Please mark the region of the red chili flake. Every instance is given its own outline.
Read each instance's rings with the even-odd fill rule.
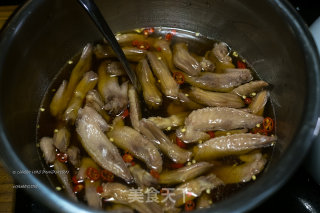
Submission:
[[[165,37],[166,40],[168,41],[172,39],[173,35],[174,34],[168,33],[167,33]]]
[[[174,72],[173,75],[174,80],[178,83],[177,84],[181,85],[182,84],[185,82],[185,79],[182,73],[180,72]]]
[[[72,182],[75,184],[79,184],[80,182],[77,178],[77,176],[75,174],[72,178]]]
[[[77,193],[83,190],[84,189],[84,185],[82,184],[78,184],[73,187],[73,192],[76,193]]]
[[[99,179],[100,177],[100,172],[96,169],[92,167],[88,167],[86,171],[86,175],[90,180],[95,181]]]
[[[144,29],[143,33],[146,37],[147,36],[150,34],[154,33],[155,29],[154,31],[154,28],[146,28],[148,29]]]
[[[256,132],[262,135],[264,135],[268,136],[268,132],[264,129],[260,129]]]
[[[99,185],[96,190],[98,194],[99,192],[99,194],[103,193],[103,187],[100,185]]]
[[[180,138],[176,137],[176,144],[181,148],[186,148],[186,145]]]
[[[149,35],[149,30],[148,29],[144,29],[143,32],[144,35],[147,36]]]
[[[184,166],[184,164],[180,163],[174,163],[170,164],[170,167],[174,169],[178,169]]]
[[[136,164],[133,160],[131,163],[131,166],[134,166]]]
[[[159,47],[157,47],[157,51],[161,52],[163,50]]]
[[[150,44],[149,46],[148,42],[141,42],[137,47],[140,49],[144,50],[148,50],[150,48]]]
[[[241,68],[242,69],[247,68],[246,64],[243,62],[239,60],[237,62],[237,68]]]
[[[100,174],[101,178],[103,181],[112,182],[114,181],[114,174],[111,172],[107,170],[102,170]]]
[[[255,134],[259,132],[258,131],[262,130],[260,129],[262,128],[254,127],[251,131],[251,133]]]
[[[133,159],[134,159],[132,155],[128,153],[124,154],[122,158],[123,158],[124,162],[125,162],[129,163],[133,161]]]
[[[266,117],[263,121],[263,129],[267,132],[272,132],[274,128],[274,123],[273,119],[269,118],[271,117]]]
[[[244,101],[246,105],[250,105],[252,101],[252,100],[253,99],[248,97],[244,99]]]
[[[190,211],[194,210],[195,206],[195,202],[192,200],[190,200],[186,202],[185,205],[185,211]]]
[[[140,42],[137,40],[133,40],[132,42],[132,46],[138,47],[136,46],[138,46]]]
[[[67,154],[65,153],[57,153],[56,155],[56,159],[61,162],[64,163],[66,163],[68,158]]]
[[[149,33],[154,33],[155,29],[152,27],[150,28],[149,29]]]
[[[123,111],[122,115],[123,120],[124,119],[129,116],[129,110],[127,108]]]
[[[214,138],[215,136],[215,135],[213,131],[209,131],[206,133],[210,135],[210,138]]]
[[[157,179],[159,179],[159,173],[157,171],[153,170],[150,171],[151,176],[152,176]]]
[[[139,42],[138,40],[134,40],[133,42],[132,40],[132,46],[136,47],[143,50],[147,50],[150,49],[150,46],[148,42],[143,41]]]

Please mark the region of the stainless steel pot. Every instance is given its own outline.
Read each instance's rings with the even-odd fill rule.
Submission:
[[[320,110],[319,103],[320,92],[319,81],[319,59],[310,33],[300,18],[286,1],[278,0],[245,0],[241,1],[225,0],[120,0],[116,1],[96,0],[114,32],[127,30],[139,27],[160,26],[180,28],[200,33],[209,37],[227,42],[254,66],[261,78],[272,84],[271,98],[276,114],[278,142],[271,161],[256,182],[228,199],[217,204],[204,212],[214,211],[219,212],[246,211],[259,204],[284,184],[303,159],[312,141],[318,134],[319,129],[315,129]],[[20,184],[33,185],[36,189],[26,190],[37,199],[44,202],[48,207],[61,212],[79,212],[90,211],[86,206],[71,201],[52,187],[44,174],[31,174],[42,169],[35,143],[36,119],[41,100],[50,82],[66,60],[77,53],[87,42],[99,40],[101,36],[83,10],[77,5],[76,0],[33,0],[24,5],[3,30],[0,39],[0,149],[2,159]]]

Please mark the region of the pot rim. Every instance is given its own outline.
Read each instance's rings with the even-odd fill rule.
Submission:
[[[319,79],[320,64],[318,52],[314,41],[305,23],[292,6],[286,0],[266,0],[271,4],[290,26],[296,34],[300,45],[304,53],[306,64],[308,87],[308,94],[304,111],[305,115],[301,123],[301,128],[296,134],[290,145],[275,167],[257,180],[253,186],[251,185],[225,200],[218,203],[212,208],[203,210],[200,212],[209,212],[212,210],[219,212],[243,212],[253,208],[262,202],[284,184],[301,163],[312,143],[319,133],[320,117],[320,86]],[[28,175],[15,175],[14,179],[23,184],[35,185],[41,190],[28,190],[28,193],[48,207],[59,212],[99,212],[81,203],[77,203],[56,192],[53,188],[46,185],[38,179],[32,174]],[[28,11],[32,11],[41,5],[41,0],[29,1],[24,4],[10,20],[0,36],[0,49],[5,51],[9,46],[11,38],[23,23],[24,17],[28,16]],[[9,171],[16,170],[28,170],[13,150],[6,136],[2,122],[0,122],[0,145],[1,157]],[[3,53],[0,51],[0,64],[3,64]],[[2,120],[0,113],[0,121]],[[304,141],[303,143],[298,141]]]

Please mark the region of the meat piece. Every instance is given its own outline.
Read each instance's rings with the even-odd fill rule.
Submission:
[[[116,58],[114,57],[116,57],[114,52],[110,45],[104,44],[96,44],[93,49],[93,52],[97,59]]]
[[[156,76],[160,82],[162,92],[168,97],[176,99],[178,95],[179,87],[175,80],[173,78],[166,64],[163,60],[160,55],[158,55],[154,52],[149,52],[148,51],[147,56],[151,65],[153,72]]]
[[[124,126],[114,125],[113,129],[107,135],[114,140],[114,144],[120,148],[129,152],[137,158],[145,162],[149,169],[153,169],[159,172],[163,171],[162,170],[162,159],[160,154],[158,150],[154,144],[150,141],[145,138],[137,131],[128,126]]]
[[[88,205],[93,208],[100,209],[102,208],[102,200],[100,196],[97,192],[97,188],[101,185],[101,181],[98,180],[98,181],[91,182],[89,179],[85,179],[85,195],[84,197],[87,202]]]
[[[191,159],[192,153],[188,151],[181,148],[172,142],[153,122],[149,121],[146,119],[142,119],[140,122],[140,131],[150,140],[166,155],[174,162],[177,163],[184,163]]]
[[[239,155],[244,154],[252,150],[269,146],[278,139],[274,136],[268,136],[257,134],[245,133],[243,134],[236,134],[232,135],[213,138],[195,147],[194,152],[196,160],[210,160],[232,155]]]
[[[154,38],[149,37],[145,37],[143,34],[131,33],[126,33],[122,34],[118,34],[115,36],[118,42],[121,46],[128,46],[132,45],[132,42],[135,41],[139,42],[139,43],[143,42],[147,42],[150,46],[154,43]]]
[[[79,115],[76,124],[76,131],[80,137],[80,140],[84,148],[93,159],[103,168],[108,170],[128,182],[132,182],[132,177],[121,156],[118,150],[109,140],[103,132],[104,131],[103,127],[107,125],[106,122],[102,125],[103,118],[93,109],[89,107],[85,107],[84,109],[79,110]]]
[[[195,102],[189,98],[189,94],[187,92],[179,91],[178,95],[178,99],[183,105],[184,106],[188,108],[189,109],[193,110],[203,108],[203,105],[200,104]]]
[[[133,47],[123,47],[122,49],[128,61],[133,62],[138,62],[144,58],[145,58],[147,51],[145,50]]]
[[[175,66],[186,73],[192,76],[194,76],[198,75],[201,71],[201,67],[197,60],[192,56],[190,54],[185,43],[178,43],[174,45],[173,50],[173,61]]]
[[[69,130],[65,127],[58,129],[58,131],[54,133],[53,139],[53,143],[56,148],[61,152],[66,153],[67,151],[67,149],[70,143],[70,134]]]
[[[102,66],[106,71],[108,75],[118,76],[122,76],[127,74],[126,73],[121,64],[119,61],[115,61],[106,60],[102,61],[100,65],[102,69]]]
[[[167,194],[171,193],[173,193],[169,191],[167,192],[164,190],[168,188],[163,188],[165,189],[161,191],[165,191],[167,193],[163,193],[162,199],[160,203],[164,211],[164,212],[169,213],[178,213],[182,212],[182,208],[176,207],[175,206],[173,201],[171,197],[170,196],[171,200],[170,199],[166,199]]]
[[[86,98],[86,106],[88,106],[96,110],[103,118],[106,122],[108,122],[112,119],[110,117],[103,108],[104,107],[104,103],[98,91],[94,90],[90,90],[87,95]]]
[[[134,178],[136,184],[140,187],[144,189],[148,187],[150,187],[154,185],[158,182],[156,178],[153,177],[150,173],[143,169],[137,164],[134,164],[136,165],[130,167],[129,169],[131,173]]]
[[[234,68],[234,66],[232,63],[232,59],[229,55],[230,52],[227,44],[223,42],[218,42],[220,43],[215,43],[213,48],[212,51],[207,52],[206,57],[208,59],[214,62],[215,66],[216,66],[215,71],[215,72],[220,73],[224,72],[224,69],[229,68]]]
[[[199,62],[201,67],[203,71],[208,72],[213,72],[215,71],[215,67],[214,63],[204,57],[200,57],[200,58]]]
[[[154,46],[158,51],[159,49],[166,60],[167,65],[168,63],[169,68],[171,71],[175,70],[175,68],[173,64],[172,53],[170,46],[170,42],[162,39],[160,40],[156,40],[154,44]]]
[[[229,48],[227,44],[223,42],[218,42],[220,43],[216,43],[215,42],[214,47],[212,51],[217,59],[221,62],[223,63],[227,63],[232,62],[232,59],[229,55]]]
[[[152,213],[159,212],[159,213],[163,212],[163,210],[157,203],[153,202],[149,202],[148,203],[141,190],[141,192],[142,196],[140,200],[139,199],[130,197],[130,194],[132,197],[132,190],[136,191],[140,189],[130,189],[126,186],[122,184],[118,183],[114,183],[108,182],[110,183],[106,183],[102,184],[103,188],[103,192],[101,194],[102,197],[109,201],[113,202],[127,205],[132,208],[142,213]]]
[[[224,107],[209,107],[193,111],[187,118],[185,121],[185,127],[177,130],[177,136],[185,142],[194,142],[200,140],[205,140],[211,137],[205,132],[209,131],[224,130],[230,130],[242,128],[246,128],[251,129],[257,124],[262,123],[264,117],[255,115],[236,109]]]
[[[85,73],[82,79],[79,83],[76,88],[65,112],[64,113],[64,118],[67,122],[74,123],[76,118],[77,118],[78,112],[82,105],[84,100],[87,93],[94,88],[98,80],[98,76],[95,72],[91,71],[86,73]]]
[[[130,208],[130,207],[123,204],[114,204],[111,206],[107,206],[105,210],[108,211],[115,213],[135,213],[134,210],[135,209]]]
[[[207,106],[210,106],[215,107],[213,106],[222,107],[241,108],[245,106],[244,102],[243,101],[239,96],[235,94],[229,93],[212,92],[203,90],[196,87],[192,87],[190,93],[189,91],[189,95],[190,99],[196,102]]]
[[[81,108],[82,114],[86,115],[88,116],[83,116],[83,119],[88,119],[89,115],[90,116],[90,120],[89,118],[88,122],[92,122],[97,125],[102,132],[108,131],[111,127],[110,126],[94,109],[88,106],[85,106],[82,110]],[[78,115],[78,119],[79,118],[82,116]]]
[[[71,179],[68,168],[67,167],[64,163],[62,163],[57,160],[55,160],[54,163],[54,167],[55,173],[57,176],[58,180],[63,186],[63,187],[67,193],[69,197],[73,199],[73,200],[77,200],[77,198],[73,192],[72,188],[71,187]]]
[[[80,164],[80,149],[78,147],[74,146],[70,146],[67,150],[67,154],[69,162],[71,162],[71,163],[75,168],[79,168]]]
[[[120,76],[127,75],[125,70],[123,68],[122,64],[118,61],[113,61],[107,64],[107,69],[106,69],[108,74],[111,75]]]
[[[213,168],[213,164],[206,162],[198,162],[200,163],[196,163],[189,166],[185,166],[181,168],[164,172],[161,173],[159,177],[159,184],[173,184],[182,183],[189,180],[201,175]]]
[[[268,91],[264,90],[259,93],[253,98],[252,102],[249,106],[249,108],[251,111],[251,113],[259,115],[263,115],[264,108],[268,100],[269,95]]]
[[[147,51],[145,50],[130,46],[124,46],[126,47],[122,47],[122,49],[128,61],[133,62],[137,62],[144,58],[146,54]],[[100,59],[116,59],[117,57],[110,45],[104,44],[105,45],[99,44],[97,44],[94,49],[94,53],[97,58]],[[107,69],[107,73],[110,73],[109,69],[108,71]],[[119,72],[119,71],[120,70],[116,71]]]
[[[211,196],[206,193],[202,193],[200,197],[197,200],[196,204],[196,208],[199,209],[210,208],[210,207],[212,204],[212,200]]]
[[[139,122],[141,118],[141,111],[139,99],[138,95],[135,89],[131,84],[129,87],[129,89],[128,93],[130,108],[130,117],[131,123],[135,130],[140,131],[139,128]]]
[[[57,116],[62,113],[63,113],[69,103],[69,102],[73,95],[75,89],[85,73],[89,71],[91,67],[92,63],[92,49],[93,49],[91,44],[87,44],[84,48],[81,55],[79,60],[75,67],[73,68],[69,81],[63,94],[59,99],[59,97],[53,98],[53,103],[52,101],[50,105],[51,113],[53,116]],[[56,93],[55,95],[60,95],[60,93]]]
[[[203,72],[199,74],[201,75],[195,76],[190,76],[186,74],[182,73],[186,82],[196,87],[207,90],[211,91],[226,92],[230,92],[233,88],[250,81],[254,78],[253,77],[250,70],[248,69],[234,69],[234,71],[230,72],[219,73]]]
[[[59,105],[61,102],[66,91],[67,86],[68,82],[65,80],[63,80],[63,81],[54,95],[50,104],[50,112],[53,116],[57,116],[58,114],[62,112],[61,105]]]
[[[267,82],[260,80],[258,81],[252,81],[248,83],[242,85],[234,89],[233,89],[232,93],[238,94],[240,96],[247,96],[254,92],[258,92],[259,91],[265,87],[267,87],[269,84]]]
[[[99,93],[97,92],[99,91],[94,90],[90,90],[87,95],[86,98],[86,104],[91,107],[95,109],[97,111],[98,111],[103,108],[104,104],[104,103]]]
[[[56,153],[55,148],[53,144],[53,139],[48,137],[42,137],[40,141],[40,149],[42,150],[44,157],[45,160],[47,164],[50,164],[54,162],[56,157]]]
[[[179,113],[179,114],[168,116],[170,117],[165,117],[167,118],[156,116],[158,117],[149,117],[148,120],[153,122],[157,127],[161,129],[165,129],[169,128],[176,127],[183,125],[185,119],[188,114],[189,113]]]
[[[212,189],[224,184],[223,181],[222,181],[213,174],[210,174],[206,176],[201,176],[197,178],[191,180],[185,183],[180,185],[175,189],[173,193],[174,193],[173,199],[177,202],[175,202],[175,206],[178,207],[190,200],[192,200],[200,196],[202,192],[208,189]],[[186,194],[188,195],[190,196],[186,196]]]
[[[142,59],[136,68],[136,72],[138,76],[140,82],[142,86],[144,100],[150,108],[158,108],[162,103],[162,96],[161,92],[157,88],[155,79],[151,71],[147,61],[146,59]]]
[[[106,71],[101,64],[98,70],[98,74],[99,78],[98,83],[98,90],[104,99],[105,103],[104,109],[108,111],[113,114],[117,114],[123,110],[128,104],[128,99],[127,95],[128,87],[128,82],[123,83],[120,87],[117,76],[112,77],[106,73]]]
[[[229,184],[246,182],[250,181],[254,176],[260,173],[263,169],[267,161],[265,157],[259,152],[254,152],[238,157],[245,163],[238,165],[227,165],[214,167],[213,172],[215,174],[226,184]]]
[[[247,133],[248,131],[248,129],[246,128],[242,129],[240,129],[225,131],[215,131],[214,134],[215,137],[225,136],[235,134]]]

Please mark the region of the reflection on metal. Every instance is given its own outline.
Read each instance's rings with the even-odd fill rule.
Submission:
[[[313,133],[314,136],[318,136],[320,128],[320,117],[318,117],[316,126]]]
[[[313,213],[317,213],[316,209],[314,209],[310,203],[307,203],[309,202],[304,199],[299,197],[297,198],[306,209],[307,210],[309,211],[307,212]]]

